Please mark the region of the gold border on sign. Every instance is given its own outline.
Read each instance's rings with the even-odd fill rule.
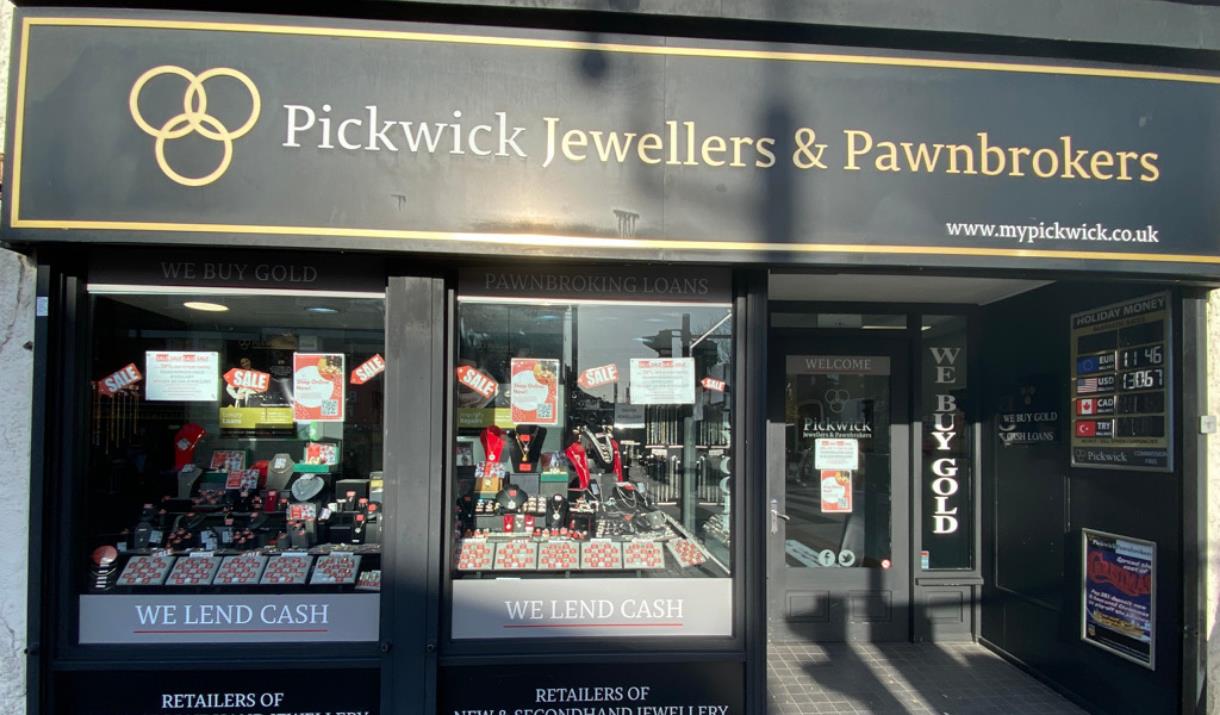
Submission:
[[[578,51],[590,50],[628,54],[923,68],[1133,79],[1220,85],[1220,76],[1159,71],[911,57],[658,45],[641,45],[570,40],[463,35],[429,32],[205,21],[107,18],[23,17],[17,86],[10,221],[12,228],[110,230],[311,236],[494,243],[516,245],[633,249],[637,248],[764,252],[979,256],[1220,264],[1220,256],[1064,250],[841,244],[785,244],[758,242],[645,239],[587,236],[264,225],[78,220],[29,220],[20,218],[21,169],[30,30],[34,26],[186,30],[352,38]]]

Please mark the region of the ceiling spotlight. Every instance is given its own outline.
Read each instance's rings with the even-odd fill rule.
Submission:
[[[183,306],[189,309],[208,312],[225,312],[229,310],[227,306],[220,304],[208,302],[194,301],[183,302]]]
[[[305,311],[314,314],[334,314],[339,312],[337,309],[324,306],[311,306],[305,308]]]

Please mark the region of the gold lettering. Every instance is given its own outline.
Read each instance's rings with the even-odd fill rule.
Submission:
[[[946,173],[953,174],[963,173],[972,175],[978,173],[974,167],[974,152],[972,146],[960,145],[948,145],[949,155],[949,168]],[[966,168],[963,172],[958,169],[958,156],[964,156]]]
[[[1137,152],[1129,151],[1120,151],[1116,153],[1120,161],[1119,172],[1117,179],[1121,181],[1131,181],[1132,179],[1128,169],[1128,160],[1138,159],[1139,156]]]
[[[751,145],[755,140],[750,137],[744,137],[734,136],[730,138],[733,146],[733,159],[729,166],[736,167],[744,167],[745,165],[741,158],[741,149],[742,145]]]
[[[1100,180],[1109,180],[1113,178],[1113,173],[1106,173],[1101,169],[1113,167],[1114,163],[1114,157],[1109,151],[1098,151],[1091,156],[1090,165],[1090,169],[1093,176]]]
[[[723,138],[716,136],[709,136],[702,142],[701,152],[702,160],[710,166],[719,167],[724,165],[725,161],[717,158],[713,158],[712,153],[723,154],[727,149],[727,145]]]
[[[1056,152],[1048,148],[1043,148],[1034,152],[1032,156],[1032,164],[1034,173],[1041,178],[1052,178],[1058,171],[1058,156]],[[1049,158],[1051,165],[1049,170],[1043,170],[1040,158]]]
[[[762,137],[755,142],[755,146],[758,153],[762,158],[755,161],[756,168],[769,168],[774,166],[776,162],[776,156],[770,149],[774,147],[776,140],[771,137]]]
[[[1160,170],[1156,163],[1159,158],[1159,154],[1152,152],[1148,152],[1140,155],[1140,162],[1145,171],[1140,177],[1140,181],[1149,183],[1157,181],[1160,176]]]
[[[1068,179],[1078,178],[1090,179],[1091,175],[1080,162],[1090,153],[1086,150],[1079,150],[1073,151],[1072,146],[1072,141],[1070,136],[1065,135],[1060,137],[1063,147],[1063,178]]]
[[[582,151],[578,153],[577,149],[583,150],[588,146],[588,138],[585,133],[577,129],[573,129],[564,133],[562,141],[562,150],[565,157],[574,162],[582,162],[587,158],[587,154]]]
[[[1028,157],[1032,155],[1032,150],[1026,147],[1011,147],[1010,152],[1012,163],[1012,168],[1009,175],[1015,177],[1023,177],[1025,175],[1021,169],[1021,163],[1020,158],[1023,156]]]
[[[679,143],[678,140],[678,122],[674,120],[667,120],[665,123],[668,129],[669,136],[667,165],[679,165],[678,155],[677,155]]]
[[[876,148],[880,153],[875,162],[875,166],[878,171],[899,172],[897,146],[894,142],[888,141],[881,141],[876,144]]]
[[[850,171],[859,171],[860,169],[856,162],[858,156],[867,154],[871,149],[873,145],[873,141],[871,136],[868,132],[861,130],[843,130],[847,140],[847,162],[843,169]],[[857,145],[857,139],[863,139],[864,143],[862,147]]]
[[[695,146],[696,126],[694,121],[685,121],[683,124],[686,130],[686,158],[684,165],[697,167],[698,163],[695,159]]]
[[[934,151],[930,153],[927,144],[921,142],[913,154],[911,149],[915,146],[910,142],[902,142],[901,145],[904,151],[910,170],[917,172],[921,170],[931,173],[935,171],[938,163],[940,154],[945,145],[942,144],[933,144]]]
[[[546,169],[553,161],[556,143],[555,136],[559,119],[558,117],[544,117],[543,120],[547,128],[546,133],[547,137],[546,146],[546,155],[542,167]]]
[[[625,162],[633,141],[636,136],[635,132],[625,132],[621,138],[618,132],[610,132],[603,143],[603,132],[599,131],[588,132],[593,138],[595,148],[602,162],[609,163],[612,155],[619,164]]]
[[[981,169],[982,174],[988,176],[996,176],[1000,175],[1004,172],[1006,161],[1005,152],[999,147],[993,146],[989,144],[989,137],[987,132],[979,132]],[[996,167],[991,167],[991,159],[994,157],[997,163]]]
[[[637,143],[637,152],[641,161],[647,164],[656,164],[661,162],[661,159],[650,154],[663,148],[663,141],[660,135],[653,133],[642,134]]]

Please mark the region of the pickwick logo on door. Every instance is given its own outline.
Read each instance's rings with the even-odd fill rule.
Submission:
[[[261,99],[258,89],[247,75],[235,69],[224,67],[210,69],[197,75],[181,67],[173,65],[162,65],[148,70],[135,81],[129,94],[129,106],[132,118],[142,131],[156,139],[154,153],[158,165],[168,178],[185,186],[198,187],[213,183],[227,171],[233,159],[233,142],[247,134],[255,126],[261,111]],[[180,173],[172,167],[166,156],[166,142],[181,139],[194,134],[222,144],[223,154],[216,168],[203,176],[189,177]],[[208,95],[204,85],[209,79],[227,77],[241,83],[249,93],[251,104],[248,119],[235,129],[230,129],[218,118],[208,112]],[[140,108],[141,95],[149,81],[165,75],[182,77],[186,82],[181,113],[175,114],[158,127],[148,122]]]

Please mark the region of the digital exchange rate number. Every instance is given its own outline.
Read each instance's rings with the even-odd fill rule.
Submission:
[[[1129,369],[1163,365],[1164,359],[1164,348],[1162,344],[1153,345],[1122,350],[1120,357],[1120,365],[1122,369]]]
[[[1146,368],[1122,373],[1119,385],[1121,390],[1127,392],[1140,390],[1159,389],[1164,387],[1164,368]]]

